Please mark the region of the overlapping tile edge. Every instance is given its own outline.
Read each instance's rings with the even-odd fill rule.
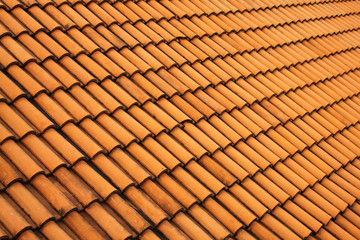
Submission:
[[[37,239],[125,239],[129,238],[152,239],[249,239],[253,238],[314,239],[360,239],[360,233],[360,123],[359,18],[360,2],[354,1],[200,0],[98,1],[0,0],[0,133],[0,238]]]

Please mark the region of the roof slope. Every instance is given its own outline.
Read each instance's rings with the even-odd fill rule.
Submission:
[[[296,0],[226,0],[95,1],[79,0],[0,0],[0,150],[0,238],[37,239],[124,239],[133,237],[143,239],[222,239],[226,238],[247,239],[257,238],[314,239],[360,239],[360,96],[360,3],[356,1]]]

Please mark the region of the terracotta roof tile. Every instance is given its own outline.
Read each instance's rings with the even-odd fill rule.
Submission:
[[[85,214],[80,214],[76,212],[72,212],[64,218],[64,222],[68,225],[69,225],[71,230],[77,235],[84,237],[94,236],[100,239],[105,239],[105,232],[101,231],[99,227],[95,227],[96,224],[92,223],[90,217]]]
[[[171,238],[234,239],[358,238],[360,234],[358,221],[360,211],[357,202],[359,195],[360,111],[358,93],[360,75],[356,63],[359,58],[358,5],[354,2],[304,1],[226,1],[210,0],[100,2],[88,1],[36,1],[24,2],[4,0],[0,5],[0,48],[2,72],[0,86],[0,183],[1,196],[0,204],[14,215],[0,214],[0,237],[27,239],[47,238],[62,239],[78,238],[153,239]]]
[[[250,193],[247,190],[236,184],[230,188],[231,193],[244,204],[249,207],[249,209],[253,211],[258,217],[262,217],[268,210],[269,209],[265,206],[259,201]]]
[[[158,227],[158,228],[165,236],[165,237],[169,238],[174,237],[172,238],[183,239],[189,239],[187,235],[179,229],[173,224],[168,221],[163,221]]]
[[[180,162],[176,157],[175,157],[167,150],[156,141],[152,138],[147,138],[143,143],[146,148],[164,164],[167,168],[171,170],[181,163]]]

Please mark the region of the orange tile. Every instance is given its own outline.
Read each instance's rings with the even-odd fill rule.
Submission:
[[[122,110],[117,110],[113,115],[117,120],[129,130],[137,137],[141,140],[147,137],[147,136],[151,135],[150,131],[143,126],[138,122],[130,115],[124,111]]]
[[[284,205],[284,209],[286,210],[309,228],[314,231],[317,232],[320,228],[322,225],[321,223],[308,213],[302,208],[297,205],[293,202],[289,201]]]
[[[90,217],[86,216],[84,213],[80,214],[76,212],[72,212],[64,218],[64,221],[77,236],[86,237],[84,238],[92,236],[97,238],[98,239],[106,239],[106,235],[105,234],[96,224],[97,223],[90,222]]]
[[[170,194],[165,191],[157,184],[150,180],[146,180],[141,186],[141,189],[147,194],[157,203],[159,207],[165,211],[169,216],[173,216],[183,209],[183,208]]]
[[[190,193],[188,189],[187,189],[178,182],[175,180],[170,176],[165,173],[159,177],[158,181],[162,187],[168,191],[174,198],[184,206],[187,208],[191,206],[193,204],[198,201],[198,200],[195,196]]]
[[[227,186],[230,186],[236,182],[237,180],[232,174],[218,163],[211,158],[206,156],[204,156],[199,160],[200,164],[210,172],[218,179],[224,184]]]
[[[333,217],[337,216],[340,211],[339,209],[338,209],[329,202],[324,198],[320,195],[318,194],[314,191],[309,188],[303,193],[308,199],[314,203],[319,206],[327,213]]]
[[[0,173],[1,177],[2,175],[2,179],[1,181],[4,186],[7,186],[16,181],[22,181],[24,177],[22,175],[5,156],[0,156],[0,162],[2,169]]]
[[[122,150],[118,148],[117,148],[112,151],[110,155],[119,166],[123,169],[139,184],[140,184],[146,179],[152,177],[152,175],[141,165],[135,160],[129,154]]]
[[[14,33],[15,35],[19,35],[22,33],[27,31],[25,27],[15,18],[10,14],[3,8],[1,8],[1,21],[6,27],[10,29],[10,31]],[[15,13],[19,12],[23,14],[24,14],[24,12],[21,7],[16,7],[12,12],[16,17],[21,18]],[[27,15],[26,12],[25,15]]]
[[[183,146],[173,138],[169,135],[165,133],[160,133],[156,138],[163,146],[182,162],[185,164],[189,161],[195,157]]]
[[[182,240],[187,240],[189,239],[187,235],[170,222],[165,220],[157,227],[159,231],[165,235],[165,237],[170,238],[172,238]]]
[[[51,128],[45,132],[42,136],[57,152],[61,154],[61,156],[65,159],[71,164],[73,164],[80,160],[85,158],[85,156],[61,135],[60,135],[55,129]]]
[[[27,10],[43,25],[51,32],[55,30],[55,29],[59,29],[61,28],[59,24],[52,18],[40,8],[37,6],[33,6]]]
[[[184,130],[190,135],[198,142],[208,151],[211,153],[215,152],[216,150],[220,148],[220,146],[207,135],[194,125],[188,122],[185,122],[184,125]]]
[[[50,116],[59,126],[63,126],[65,124],[70,121],[74,121],[74,119],[55,101],[46,94],[44,93],[40,93],[35,99],[36,103]]]
[[[204,120],[200,120],[196,125],[197,126],[206,134],[212,139],[219,145],[223,148],[227,148],[225,147],[231,144],[231,143],[232,142],[217,129]]]
[[[271,210],[280,203],[276,200],[273,196],[271,196],[269,192],[268,192],[260,186],[255,182],[249,178],[248,178],[243,181],[241,185],[244,187],[251,193],[260,201],[267,207]],[[279,196],[274,195],[280,199],[281,199],[280,194],[281,194],[281,190],[277,193]]]
[[[69,91],[71,94],[73,96],[95,117],[101,114],[102,113],[107,111],[104,106],[99,103],[94,97],[82,88],[79,86],[74,86],[74,87],[69,90]],[[103,99],[103,96],[102,99],[102,101],[106,101],[106,99]],[[96,94],[95,97],[97,97]]]
[[[125,191],[125,196],[134,204],[138,207],[141,208],[145,215],[149,218],[156,224],[157,224],[169,216],[162,210],[146,195],[140,190],[132,186]]]
[[[91,54],[97,50],[100,50],[98,45],[97,45],[90,39],[76,28],[72,28],[67,31],[67,32],[71,37],[76,42],[84,48],[87,52]]]
[[[119,141],[124,145],[126,146],[132,142],[137,140],[137,138],[123,126],[118,122],[106,114],[103,114],[98,117],[96,121],[110,133]]]
[[[153,239],[156,240],[160,240],[160,238],[151,230],[150,229],[146,230],[141,236],[140,234],[140,239],[143,240],[149,240]]]
[[[128,224],[132,226],[137,232],[142,232],[151,225],[135,210],[133,206],[118,195],[116,194],[112,194],[106,201],[107,204],[122,217],[126,220]]]
[[[7,36],[3,36],[0,41],[7,50],[17,58],[19,62],[25,65],[26,64],[31,61],[37,61],[37,59],[31,54],[29,50],[28,50],[23,46],[12,38],[13,37]]]
[[[216,194],[220,192],[221,190],[225,188],[225,185],[223,184],[209,172],[204,168],[193,160],[186,165],[186,169],[193,175],[198,179],[211,190]],[[203,158],[206,157],[205,155]]]
[[[253,167],[255,170],[252,171],[256,171],[257,168],[253,165],[249,164],[251,166],[246,166],[246,164],[245,164],[244,168],[240,165],[241,161],[240,160],[238,164],[234,159],[231,158],[231,154],[230,150],[227,154],[223,154],[225,153],[221,151],[216,151],[212,156],[213,158],[227,170],[234,175],[237,179],[242,180],[246,178],[249,174],[245,169],[248,167],[249,168]],[[232,149],[234,156],[241,156],[246,159],[246,158],[234,149]],[[227,148],[228,151],[231,148]]]
[[[171,174],[180,182],[191,191],[192,195],[193,194],[201,200],[203,200],[212,195],[208,188],[207,188],[185,170],[180,167],[178,167],[173,170]]]
[[[342,211],[346,208],[347,208],[347,203],[345,202],[328,189],[324,187],[324,186],[320,184],[316,184],[313,189],[314,190],[323,197],[330,202],[336,207]]]
[[[298,196],[294,198],[294,202],[297,204],[309,213],[318,220],[324,224],[326,224],[330,221],[331,217],[331,216],[326,213],[325,211],[321,210],[319,206],[316,205],[312,202],[300,195],[298,195]]]
[[[221,223],[202,207],[196,204],[189,208],[188,211],[189,215],[190,215],[197,221],[201,224],[201,226],[205,228],[211,235],[217,239],[223,239],[230,235],[230,233]]]
[[[58,29],[57,29],[51,33],[51,37],[52,37],[57,41],[66,49],[72,54],[75,56],[76,56],[85,51],[80,45],[60,30]]]
[[[260,173],[259,173],[254,176],[254,180],[268,192],[271,194],[282,203],[288,199],[293,195],[288,194],[288,190],[285,189],[287,184],[283,182],[287,181],[284,178],[282,182],[273,180],[274,178],[273,179],[264,175]],[[294,192],[297,190],[293,190]]]
[[[251,175],[255,174],[256,172],[260,170],[258,166],[254,163],[251,161],[238,150],[237,149],[230,146],[223,151],[229,156],[229,157],[244,169]]]
[[[42,227],[41,232],[44,235],[48,238],[59,239],[72,239],[70,238],[74,236],[69,235],[66,231],[65,231],[56,223],[53,221],[49,221]]]
[[[155,119],[153,117],[137,106],[132,106],[128,111],[131,115],[141,123],[155,135],[158,135],[160,132],[165,131],[165,127],[162,125]]]
[[[151,82],[139,73],[134,73],[136,74],[132,76],[132,80],[138,85],[141,85],[143,90],[149,94],[153,99],[159,99],[165,96],[165,94],[161,89],[156,86]]]
[[[127,22],[122,25],[122,29],[124,29],[129,35],[133,37],[140,43],[145,46],[153,42],[152,39],[147,36],[136,27],[136,25],[141,24],[139,25],[145,27],[145,30],[149,32],[153,33],[153,31],[140,23],[136,23],[133,25]]]
[[[41,203],[39,197],[35,197],[31,192],[20,183],[16,183],[10,186],[7,190],[7,192],[12,198],[28,215],[34,223],[38,226],[42,225],[44,222],[51,218],[55,217],[48,208]]]
[[[40,166],[38,164],[32,157],[27,154],[23,148],[12,140],[7,140],[2,144],[0,148],[2,151],[21,172],[29,179],[30,179],[36,175],[44,171],[44,169]]]
[[[332,239],[334,240],[338,238],[334,237],[335,236],[331,234],[323,228],[318,232],[317,231],[316,238],[325,239]]]
[[[60,188],[53,182],[49,179],[43,175],[38,175],[38,176],[34,178],[31,182],[32,184],[46,199],[58,212],[61,216],[64,216],[71,211],[75,209],[76,209],[77,205],[70,200]]]
[[[63,85],[53,76],[47,71],[34,62],[30,62],[32,63],[28,63],[25,67],[25,70],[29,73],[42,85],[50,92],[54,92],[56,90],[60,88],[63,88]]]
[[[0,189],[7,191],[1,196],[5,205],[17,213],[19,226],[12,225],[7,216],[1,219],[0,236],[35,239],[39,236],[49,238],[134,238],[155,239],[163,237],[184,239],[195,238],[242,239],[265,238],[350,238],[359,236],[359,207],[355,202],[359,192],[360,161],[356,157],[360,150],[358,80],[360,76],[355,62],[360,59],[356,12],[359,6],[352,2],[336,2],[315,4],[305,1],[287,5],[276,0],[268,2],[201,0],[130,2],[125,3],[44,1],[21,3],[17,1],[4,0],[1,4],[0,28],[3,74],[0,109],[1,126]],[[43,213],[34,210],[38,205],[44,207]]]
[[[93,38],[91,39],[99,45],[100,45],[103,50],[107,52],[111,50],[111,49],[118,48],[120,49],[126,46],[125,42],[117,36],[107,28],[101,25],[96,28],[96,31],[90,27],[86,27],[83,31],[88,37]]]
[[[145,75],[145,76],[147,79],[144,81],[141,82],[147,82],[146,80],[148,80],[150,84],[162,91],[164,95],[172,96],[177,93],[177,91],[176,86],[172,86],[172,84],[167,82],[162,78],[158,75],[153,72],[154,71],[148,71]],[[133,78],[133,80],[138,81],[139,79],[140,74],[136,74]],[[145,88],[145,83],[143,87]],[[159,72],[161,71],[162,73],[161,69]]]
[[[96,142],[86,133],[77,126],[72,123],[67,123],[62,129],[63,132],[75,142],[85,153],[91,157],[92,157],[105,150]]]
[[[66,55],[69,55],[69,51],[65,50],[63,46],[62,46],[53,39],[43,31],[40,31],[35,34],[35,38],[43,45],[53,54],[58,58],[60,58]]]
[[[156,158],[149,152],[136,142],[132,142],[127,148],[127,151],[129,151],[131,155],[137,159],[144,167],[157,177],[163,172],[167,170],[167,168]]]
[[[102,81],[108,78],[112,78],[111,77],[112,74],[115,78],[125,73],[123,69],[122,69],[108,58],[104,55],[98,51],[91,56],[93,58],[89,58],[86,54],[81,54],[75,59],[81,63],[87,70],[101,81]]]
[[[18,64],[18,60],[13,57],[6,49],[1,46],[0,47],[0,53],[2,57],[0,62],[1,66],[4,66],[2,67],[7,68],[12,65],[17,64]]]
[[[155,156],[169,169],[171,170],[173,169],[180,164],[180,161],[175,157],[165,148],[161,145],[155,140],[153,138],[149,137],[150,138],[147,138],[143,141],[143,145]]]
[[[105,180],[105,178],[98,173],[91,167],[86,163],[83,161],[81,161],[77,163],[77,164],[73,166],[74,171],[90,186],[104,199],[105,199],[110,195],[116,191],[115,187]]]
[[[288,158],[284,163],[285,165],[293,171],[310,185],[314,185],[318,180],[322,179],[325,175],[325,173],[323,172],[316,166],[311,163],[306,159],[299,154],[297,154],[291,158]]]
[[[135,184],[133,180],[117,165],[109,158],[102,154],[98,154],[92,161],[98,169],[100,169],[112,182],[114,184],[122,190],[123,190],[130,186]]]
[[[246,144],[248,145],[252,148],[258,153],[262,156],[269,162],[273,165],[275,165],[280,159],[274,152],[276,151],[271,151],[272,148],[269,148],[265,146],[260,142],[256,140],[257,139],[251,137],[246,140]]]
[[[122,47],[126,46],[125,45],[126,44],[132,47],[136,46],[140,44],[140,42],[133,37],[123,29],[116,24],[114,24],[109,27],[109,28],[116,36],[117,37],[123,41],[119,42],[123,45]],[[102,28],[100,25],[98,28]],[[123,44],[124,43],[124,46]]]
[[[271,127],[270,123],[269,123],[255,112],[250,108],[246,107],[245,107],[240,110],[240,112],[243,114],[238,114],[235,116],[234,117],[238,119],[238,117],[242,117],[240,118],[243,119],[243,121],[248,120],[250,120],[249,119],[259,127],[266,131]],[[240,119],[238,120],[241,121]],[[245,114],[245,118],[244,116]]]
[[[152,100],[150,96],[140,87],[135,84],[131,80],[124,76],[121,76],[121,77],[117,79],[117,83],[121,86],[126,90],[142,104],[148,101]]]
[[[204,207],[226,227],[233,233],[237,231],[242,227],[242,223],[238,220],[226,210],[225,209],[222,205],[212,198],[208,198],[203,204]]]
[[[350,183],[337,174],[333,174],[329,179],[335,183],[335,184],[339,186],[343,189],[346,189],[347,192],[354,197],[356,197],[358,193],[358,190],[354,185],[357,185],[356,182],[354,184]],[[351,204],[350,200],[349,203],[350,204]]]
[[[137,104],[137,101],[127,92],[114,82],[108,79],[101,83],[101,86],[107,90],[108,92],[112,94],[112,96],[127,107],[131,107],[133,104]]]
[[[36,108],[36,107],[27,100],[25,98],[21,98],[14,102],[15,107],[36,127],[39,131],[39,132],[43,132],[50,127],[53,127],[53,123],[47,118],[39,111]]]
[[[197,222],[187,215],[181,212],[180,213],[176,215],[174,219],[172,221],[185,233],[192,239],[194,238],[205,239],[212,239],[212,236],[207,233],[203,228],[201,228]]]
[[[342,216],[340,216],[336,219],[335,223],[336,223],[340,226],[346,231],[356,238],[359,238],[359,229],[352,223]]]
[[[120,103],[115,99],[108,93],[98,85],[96,83],[92,82],[86,86],[86,89],[101,103],[111,112],[115,112],[117,109],[122,108],[123,108],[122,104]]]
[[[350,209],[348,209],[344,212],[342,216],[346,218],[349,221],[355,225],[358,226],[357,221],[355,220],[357,220],[359,216],[354,212],[356,211],[354,211],[349,208]]]
[[[288,228],[270,214],[268,214],[263,217],[261,221],[261,222],[268,227],[274,232],[281,237],[287,239],[285,238],[298,239],[302,239],[298,236]]]
[[[190,152],[195,156],[199,158],[205,154],[207,153],[207,151],[204,147],[194,140],[194,139],[181,129],[179,128],[174,128],[176,129],[172,130],[171,135],[175,138]]]
[[[239,142],[235,147],[248,158],[255,164],[260,168],[264,170],[265,169],[272,164],[254,149],[244,142]]]
[[[190,121],[190,118],[182,111],[165,98],[162,98],[158,100],[157,103],[161,108],[175,120],[179,123],[182,123],[186,121]],[[167,127],[171,130],[172,128]],[[169,122],[171,123],[173,120]],[[175,123],[176,122],[172,123],[175,124]],[[150,105],[152,105],[151,103]],[[156,106],[155,104],[154,106]]]
[[[8,77],[3,73],[2,72],[0,73],[1,81],[0,79],[1,86],[0,88],[3,93],[6,93],[7,97],[8,97],[13,101],[22,96],[24,96],[24,92]]]
[[[247,239],[252,240],[257,239],[252,235],[247,231],[248,230],[240,229],[241,230],[237,232],[236,237],[237,240],[243,240]]]
[[[302,223],[288,212],[282,208],[278,207],[273,211],[274,218],[275,217],[276,217],[284,224],[285,224],[293,231],[302,238],[304,238],[308,237],[311,233],[312,231],[308,228]],[[292,224],[287,224],[290,223]]]
[[[357,239],[350,233],[337,224],[333,222],[330,222],[326,227],[327,230],[335,236],[339,238],[355,239],[353,240]]]
[[[253,234],[259,238],[268,238],[270,237],[272,239],[282,239],[276,235],[270,230],[266,227],[260,223],[258,222],[254,222],[254,223],[250,225],[249,229]]]
[[[229,189],[232,194],[244,204],[251,210],[260,218],[266,213],[269,209],[265,206],[250,193],[245,189],[240,186],[241,185],[236,184],[229,188]]]
[[[87,208],[86,207],[86,211],[97,223],[111,238],[116,239],[123,239],[128,237],[131,236],[129,232],[109,213],[103,208],[101,206],[99,203],[93,203],[92,205]]]
[[[23,216],[12,206],[14,203],[11,204],[9,201],[12,201],[5,195],[1,195],[0,198],[0,203],[2,207],[3,211],[1,211],[1,215],[0,215],[2,223],[3,223],[12,236],[15,236],[25,229],[31,228],[31,226]]]
[[[30,134],[23,138],[22,142],[34,155],[39,160],[52,172],[54,171],[61,166],[65,166],[65,163],[63,159],[54,151],[48,146],[47,146],[45,142],[41,141],[39,138],[32,134]]]
[[[65,29],[69,29],[74,27],[76,26],[74,22],[72,21],[65,15],[54,6],[55,5],[47,4],[44,9],[46,13],[47,13],[54,19],[62,25]]]
[[[89,22],[84,18],[77,12],[66,3],[67,4],[61,4],[58,8],[58,9],[70,18],[72,22],[73,22],[81,29],[83,28],[87,25],[89,25]]]
[[[352,185],[357,186],[359,185],[359,182],[356,177],[355,178],[356,174],[355,175],[355,176],[352,174],[346,170],[345,169],[341,169],[337,175],[338,175],[342,178],[348,182],[352,182]]]

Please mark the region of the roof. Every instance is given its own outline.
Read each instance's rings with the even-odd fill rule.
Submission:
[[[360,3],[355,1],[309,0],[225,0],[96,1],[88,0],[0,0],[0,238],[35,239],[167,239],[280,239],[360,239],[360,69]]]

